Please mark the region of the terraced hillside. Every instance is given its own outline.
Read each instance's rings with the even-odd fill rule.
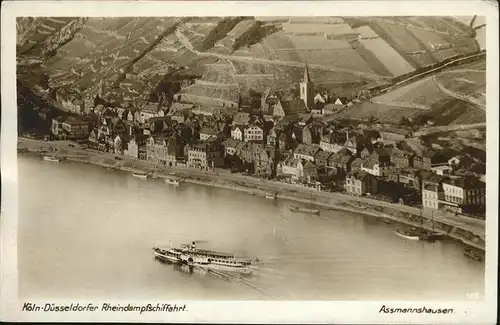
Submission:
[[[455,55],[479,51],[472,28],[458,19],[443,17],[386,18],[311,17],[192,17],[186,18],[164,17],[118,18],[18,18],[18,59],[23,65],[34,58],[42,62],[39,66],[33,65],[28,69],[20,69],[20,80],[30,85],[36,79],[21,75],[28,70],[39,76],[48,92],[62,94],[71,102],[98,97],[116,105],[130,105],[136,108],[159,96],[152,96],[172,73],[183,70],[191,77],[195,76],[200,80],[180,91],[184,98],[200,105],[236,105],[252,91],[261,92],[268,87],[286,89],[293,88],[300,80],[305,62],[309,65],[311,77],[315,83],[337,93],[350,93],[370,83],[384,81],[407,74]]]
[[[485,104],[486,78],[484,66],[485,60],[463,67],[441,72],[393,90],[380,96],[375,97],[364,103],[359,105],[348,111],[343,112],[338,115],[366,119],[372,116],[388,122],[397,123],[402,117],[409,118],[424,117],[437,125],[482,123],[486,121]]]

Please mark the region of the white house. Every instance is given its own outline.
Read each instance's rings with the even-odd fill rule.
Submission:
[[[136,158],[137,160],[138,156],[138,146],[135,140],[133,139],[131,139],[128,144],[128,148],[125,150],[124,151],[124,155]]]
[[[453,157],[448,160],[448,165],[452,166],[454,165],[458,165],[460,162],[461,161],[459,157],[457,156]]]
[[[327,103],[328,99],[329,99],[328,94],[326,91],[324,92],[318,92],[315,96],[313,100],[314,100],[314,104],[320,103],[324,104]]]
[[[439,166],[435,166],[431,167],[431,171],[439,175],[443,176],[444,175],[450,175],[453,170],[453,168],[448,165],[441,165]]]
[[[459,178],[453,178],[444,180],[442,184],[445,197],[446,201],[457,204],[471,205],[484,204],[485,202],[485,183],[482,182],[474,177],[461,177]]]
[[[233,126],[231,130],[231,138],[239,141],[243,141],[243,137],[244,133],[243,131],[243,127],[239,126]]]
[[[122,154],[122,150],[123,148],[122,144],[122,140],[120,136],[118,135],[117,135],[114,140],[114,153],[117,154]]]
[[[263,141],[263,132],[262,128],[256,125],[251,125],[244,128],[244,133],[243,138],[245,142],[260,141],[258,142]]]
[[[422,204],[424,208],[436,210],[439,208],[439,186],[435,184],[425,184],[422,189]]]
[[[304,167],[300,159],[293,158],[293,156],[290,156],[290,157],[280,164],[282,174],[289,176],[291,176],[292,180],[300,179],[303,175],[303,167]]]

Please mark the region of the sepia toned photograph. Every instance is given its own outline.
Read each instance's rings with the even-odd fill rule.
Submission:
[[[170,301],[432,301],[476,302],[485,299],[487,254],[486,223],[497,216],[487,213],[487,182],[487,159],[487,132],[486,17],[481,15],[349,16],[175,16],[175,12],[158,12],[158,16],[19,16],[15,18],[16,87],[17,115],[17,290],[22,312],[57,310],[52,301],[112,301],[125,299],[158,301],[157,309],[183,313],[191,307]],[[410,313],[457,313],[452,310],[415,305]],[[389,304],[379,304],[374,313],[391,313]]]

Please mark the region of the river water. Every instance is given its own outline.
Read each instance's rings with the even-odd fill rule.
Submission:
[[[373,218],[340,211],[322,211],[320,216],[289,212],[289,206],[297,203],[268,200],[243,193],[183,183],[177,189],[158,180],[141,180],[121,172],[109,172],[99,167],[68,162],[56,163],[46,162],[37,157],[18,156],[19,187],[18,255],[19,267],[19,296],[25,298],[167,299],[212,300],[372,300],[389,299],[464,300],[468,294],[484,293],[484,264],[465,258],[459,244],[452,242],[427,243],[407,241],[395,236],[393,227]],[[207,248],[235,253],[241,256],[258,257],[261,262],[251,277],[219,276],[212,274],[193,273],[153,260],[152,246],[188,243],[193,240],[205,240]]]

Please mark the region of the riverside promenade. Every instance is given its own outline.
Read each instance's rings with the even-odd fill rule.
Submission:
[[[277,198],[286,199],[315,204],[332,209],[338,209],[388,219],[411,226],[433,230],[460,241],[467,245],[483,250],[485,249],[485,221],[458,215],[449,214],[439,211],[430,212],[415,207],[378,200],[367,197],[354,196],[337,192],[325,192],[292,184],[256,178],[239,174],[233,174],[226,170],[204,171],[192,168],[178,167],[160,167],[149,161],[137,160],[131,157],[121,156],[117,160],[114,154],[81,148],[76,144],[66,141],[44,141],[19,137],[18,144],[18,150],[25,150],[39,154],[57,156],[68,160],[131,172],[153,172],[159,178],[176,176],[187,182],[219,187],[241,191],[256,195],[276,194]]]

